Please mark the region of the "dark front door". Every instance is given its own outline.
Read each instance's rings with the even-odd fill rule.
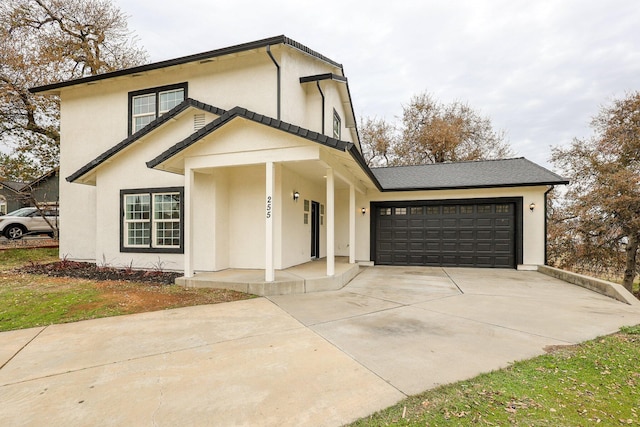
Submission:
[[[311,204],[311,258],[320,258],[320,206],[318,202],[312,201]]]

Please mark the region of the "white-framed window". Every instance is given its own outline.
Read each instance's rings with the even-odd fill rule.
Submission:
[[[342,138],[341,137],[341,119],[339,115],[335,109],[333,111],[333,138],[338,139]]]
[[[4,215],[7,214],[7,202],[5,197],[1,195],[0,196],[0,215]]]
[[[187,83],[180,84],[149,89],[129,93],[129,102],[130,114],[129,127],[130,133],[135,133],[150,123],[161,115],[167,112],[185,100],[187,96]]]
[[[122,215],[121,240],[121,250],[125,252],[168,252],[181,253],[183,244],[183,208],[182,204],[183,194],[183,188],[167,188],[163,189],[151,189],[121,190]]]

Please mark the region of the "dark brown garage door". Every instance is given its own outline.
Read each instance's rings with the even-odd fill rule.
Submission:
[[[375,259],[376,264],[391,265],[413,265],[515,268],[515,203],[458,203],[456,204],[440,204],[376,206]]]

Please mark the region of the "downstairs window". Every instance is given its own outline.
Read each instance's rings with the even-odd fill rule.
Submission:
[[[121,252],[150,252],[183,253],[183,188],[179,187],[151,189],[121,190]]]

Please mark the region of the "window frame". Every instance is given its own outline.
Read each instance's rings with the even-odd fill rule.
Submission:
[[[129,253],[171,253],[184,254],[184,187],[162,187],[160,188],[126,189],[120,190],[120,252]],[[179,215],[179,246],[163,246],[158,247],[155,242],[157,237],[155,235],[156,230],[155,223],[166,221],[155,220],[154,215],[155,210],[154,195],[161,195],[163,194],[178,194],[180,198]],[[127,246],[127,229],[126,225],[130,222],[125,220],[125,197],[133,195],[149,195],[149,220],[136,220],[136,222],[149,224],[150,236],[150,241],[148,246]]]
[[[184,99],[188,99],[188,83],[186,82],[162,86],[134,91],[128,93],[128,134],[129,136],[135,133],[133,129],[134,123],[133,104],[134,98],[145,95],[155,95],[155,116],[152,121],[156,119],[163,114],[167,112],[165,111],[160,113],[160,94],[164,92],[168,92],[182,89],[184,92]]]
[[[335,108],[333,110],[333,122],[332,120],[333,127],[332,134],[333,138],[340,140],[341,138],[341,118]]]

